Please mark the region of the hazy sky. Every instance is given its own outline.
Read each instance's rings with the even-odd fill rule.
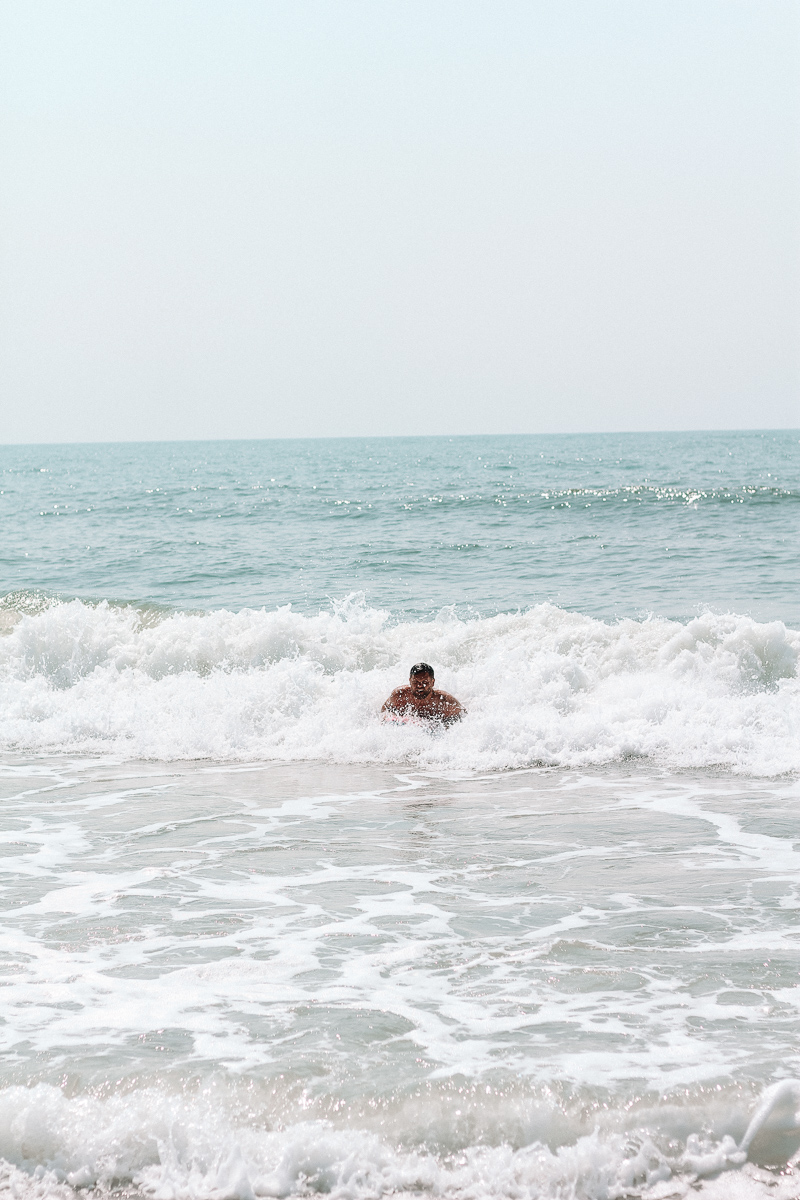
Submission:
[[[0,442],[800,426],[799,262],[800,5],[791,0],[119,0],[5,0],[0,6],[2,261],[0,265]]]

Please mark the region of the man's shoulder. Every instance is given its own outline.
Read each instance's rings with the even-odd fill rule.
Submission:
[[[397,699],[404,699],[411,695],[411,689],[409,685],[401,685],[392,691],[390,699],[394,700]]]
[[[454,696],[447,692],[439,689],[435,689],[432,694],[437,700],[445,701],[451,703],[459,703]]]

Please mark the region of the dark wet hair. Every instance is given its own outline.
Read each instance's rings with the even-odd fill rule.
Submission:
[[[433,668],[428,664],[424,662],[418,662],[411,667],[409,674],[409,678],[419,675],[427,674],[434,678],[435,676]]]

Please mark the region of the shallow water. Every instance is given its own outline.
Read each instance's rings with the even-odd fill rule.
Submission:
[[[157,447],[52,447],[2,449],[6,598],[0,607],[0,843],[2,860],[0,1190],[21,1197],[91,1194],[219,1199],[319,1194],[362,1200],[398,1192],[472,1200],[610,1200],[621,1197],[796,1200],[800,1193],[800,955],[798,435],[787,433],[568,439],[475,439]],[[376,709],[419,657],[466,703],[468,717],[448,731],[382,725]]]
[[[43,1163],[72,1182],[131,1183],[159,1195],[284,1194],[317,1188],[360,1197],[402,1188],[487,1195],[622,1195],[670,1181],[676,1195],[690,1194],[690,1180],[730,1165],[764,1087],[799,1074],[797,952],[800,931],[798,783],[623,770],[582,773],[544,769],[459,778],[387,769],[257,764],[239,767],[19,760],[3,770],[4,1087],[0,1094],[0,1142],[5,1158],[20,1169]],[[779,1108],[751,1147],[750,1162],[783,1163],[800,1145],[800,1129]]]

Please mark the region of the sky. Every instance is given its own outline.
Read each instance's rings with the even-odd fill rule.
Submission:
[[[800,415],[800,8],[794,0],[134,0],[1,0],[0,5],[0,443],[799,427]]]

